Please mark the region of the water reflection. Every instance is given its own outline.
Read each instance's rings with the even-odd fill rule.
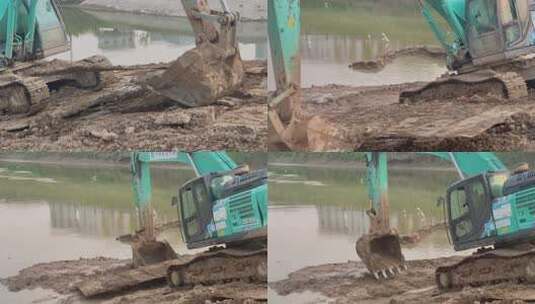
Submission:
[[[343,85],[359,86],[392,84],[406,82],[431,80],[441,75],[445,70],[444,60],[421,57],[403,57],[395,61],[379,73],[368,73],[353,71],[348,68],[349,64],[356,61],[374,59],[384,54],[387,43],[390,50],[394,50],[417,45],[438,46],[437,42],[414,3],[399,5],[393,5],[388,1],[377,1],[363,0],[354,2],[342,1],[337,2],[312,0],[303,3],[302,15],[303,31],[301,43],[303,61],[302,78],[303,86],[322,85],[333,83]]]
[[[65,8],[63,14],[68,33],[72,40],[72,54],[61,54],[59,58],[76,60],[97,54],[101,54],[107,57],[115,64],[121,64],[128,65],[170,61],[175,59],[184,52],[194,47],[194,36],[187,18],[143,15],[119,12],[106,12],[83,10],[72,8]],[[266,59],[268,54],[267,47],[267,27],[266,22],[242,22],[238,30],[241,51],[243,59]]]
[[[78,202],[67,203],[51,202],[47,202],[50,210],[51,228],[65,230],[70,232],[87,236],[100,237],[115,237],[132,232],[135,225],[136,216],[134,210],[127,210],[103,208],[98,206],[84,205]]]

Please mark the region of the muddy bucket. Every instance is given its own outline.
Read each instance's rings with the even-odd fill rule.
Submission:
[[[386,234],[367,234],[358,239],[356,246],[356,250],[358,255],[371,273],[372,273],[377,280],[382,277],[386,278],[393,277],[406,268],[405,263],[405,259],[401,251],[401,246],[399,236],[395,233],[388,233]]]
[[[131,243],[133,255],[133,262],[135,267],[143,266],[148,265],[160,263],[169,260],[178,258],[176,254],[170,245],[165,241],[145,241],[141,242],[135,242]]]
[[[215,103],[218,99],[227,95],[238,89],[242,83],[245,73],[243,63],[237,50],[234,55],[229,56],[222,48],[210,43],[204,43],[186,52],[174,62],[170,66],[164,73],[147,79],[147,83],[150,89],[186,107],[196,107],[209,105]]]

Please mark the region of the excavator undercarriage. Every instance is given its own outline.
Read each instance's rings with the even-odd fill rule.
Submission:
[[[65,85],[69,85],[84,89],[98,89],[102,84],[101,71],[111,68],[111,64],[105,57],[99,56],[95,56],[72,63],[61,60],[27,62],[18,64],[0,73],[0,113],[9,115],[14,114],[31,114],[37,112],[45,106],[51,91],[56,90]]]
[[[484,252],[479,252],[472,255],[453,265],[443,266],[437,268],[435,274],[438,288],[443,291],[459,289],[466,287],[475,287],[485,285],[495,284],[503,282],[535,282],[535,250],[509,249],[495,249]]]
[[[243,248],[238,247],[234,248],[214,247],[207,251],[197,254],[190,260],[185,263],[181,262],[174,263],[169,266],[167,270],[167,281],[170,287],[177,288],[183,286],[189,286],[198,284],[209,285],[224,283],[240,280],[251,282],[265,283],[267,280],[267,246],[261,246],[257,248],[252,248],[248,246]],[[262,243],[267,244],[267,236]]]

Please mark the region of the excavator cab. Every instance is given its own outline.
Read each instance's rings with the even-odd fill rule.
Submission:
[[[535,50],[528,47],[534,44],[533,37],[533,23],[531,19],[530,0],[470,0],[466,2],[466,26],[468,45],[469,51],[475,65],[483,64],[505,60],[515,56],[533,52]]]
[[[455,250],[463,250],[492,244],[496,235],[492,210],[492,204],[494,199],[502,196],[504,185],[509,176],[507,172],[488,172],[464,179],[454,184],[448,188],[447,195],[446,213],[449,233],[454,246]]]
[[[213,215],[213,203],[212,196],[209,189],[209,176],[205,176],[194,179],[183,186],[179,191],[179,197],[180,199],[178,209],[183,229],[181,229],[183,237],[189,249],[192,243],[194,244],[205,241],[211,237],[209,226],[212,221]]]
[[[267,170],[260,170],[249,172],[243,172],[240,167],[230,172],[214,173],[196,178],[183,185],[179,192],[178,212],[182,227],[182,237],[188,248],[192,249],[235,242],[240,242],[246,239],[264,237],[265,229],[267,225],[267,209],[263,206],[267,206]]]

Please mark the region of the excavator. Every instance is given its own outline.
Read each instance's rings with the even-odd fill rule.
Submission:
[[[53,61],[46,61],[42,59],[70,50],[70,44],[60,12],[59,6],[52,0],[2,0],[0,4],[0,114],[20,114],[39,111],[44,105],[44,101],[50,96],[50,91],[62,85],[69,84],[88,89],[98,88],[101,84],[100,72],[91,68],[96,65],[101,67],[108,66],[109,62],[101,56],[94,56],[78,62],[71,63],[59,60]]]
[[[254,282],[267,282],[267,169],[251,170],[247,165],[239,166],[224,151],[201,151],[196,152],[132,152],[131,159],[132,184],[140,227],[131,238],[130,243],[132,248],[134,268],[89,280],[78,287],[85,296],[93,296],[134,286],[165,278],[171,288],[200,284],[207,285],[237,280],[244,280]],[[152,203],[152,181],[150,171],[151,165],[166,164],[184,164],[191,167],[195,173],[196,177],[180,186],[177,191],[177,195],[171,198],[171,204],[177,208],[178,224],[182,239],[188,249],[208,249],[194,255],[178,255],[167,241],[158,240],[158,226],[154,221],[155,213]]]
[[[448,72],[437,80],[401,91],[399,98],[399,103],[425,102],[438,98],[449,99],[478,95],[483,97],[487,96],[504,100],[513,100],[526,97],[535,80],[535,1],[531,0],[418,0],[421,12],[436,38],[446,52]],[[322,128],[322,125],[314,126],[313,118],[306,118],[301,107],[300,94],[300,77],[298,69],[300,65],[298,32],[300,28],[300,12],[299,1],[285,0],[270,0],[269,18],[273,21],[268,30],[273,57],[273,67],[275,74],[277,87],[270,104],[269,118],[272,137],[270,141],[272,146],[293,150],[306,150],[308,140],[306,130],[311,127]]]
[[[400,102],[424,101],[437,96],[452,98],[477,95],[486,96],[490,95],[505,99],[516,99],[528,96],[528,89],[535,79],[535,27],[533,18],[535,10],[535,1],[528,0],[419,0],[422,14],[447,54],[447,64],[450,74],[435,81],[414,89],[405,91],[400,94]]]
[[[445,199],[439,200],[443,206],[448,235],[456,251],[472,249],[478,249],[473,254],[454,264],[438,267],[435,272],[437,287],[442,291],[509,281],[525,281],[532,282],[535,278],[535,248],[529,243],[535,240],[535,219],[533,210],[535,205],[535,171],[530,171],[528,165],[524,164],[510,172],[494,153],[486,152],[469,153],[465,152],[428,152],[423,154],[430,155],[453,163],[459,175],[459,180],[450,185],[446,192]],[[356,252],[371,273],[378,280],[391,278],[407,269],[405,258],[402,253],[399,236],[389,223],[388,179],[388,155],[384,152],[366,152],[368,191],[371,207],[367,212],[370,219],[369,233],[362,236],[356,243]]]
[[[101,56],[95,56],[76,62],[71,62],[60,60],[49,60],[51,56],[71,50],[70,40],[61,16],[61,9],[55,0],[1,0],[0,5],[0,115],[32,114],[38,112],[45,106],[51,92],[65,85],[71,85],[86,89],[100,89],[103,83],[101,72],[116,69],[123,67],[113,67],[107,59]],[[220,0],[222,10],[212,10],[204,0],[181,0],[195,34],[197,47],[186,52],[174,62],[162,73],[145,78],[142,84],[146,89],[186,107],[195,107],[215,103],[220,96],[232,91],[243,82],[244,70],[239,51],[236,31],[240,18],[239,13],[230,11],[226,0]]]

